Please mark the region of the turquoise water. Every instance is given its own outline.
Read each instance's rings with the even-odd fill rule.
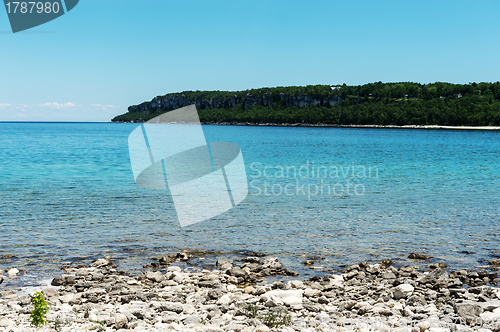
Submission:
[[[119,267],[130,271],[139,269],[153,258],[187,249],[205,253],[205,264],[213,264],[216,257],[241,257],[247,251],[279,256],[287,267],[305,274],[324,273],[322,269],[306,270],[301,263],[309,257],[325,257],[314,265],[337,269],[344,264],[391,259],[398,264],[416,264],[406,259],[410,252],[423,252],[433,257],[433,262],[443,262],[452,268],[475,268],[500,255],[500,195],[500,132],[480,131],[375,129],[202,126],[208,142],[233,142],[241,147],[247,170],[249,194],[241,204],[214,219],[183,228],[179,226],[169,192],[141,189],[134,182],[128,153],[127,138],[138,124],[78,123],[0,123],[0,220],[1,224],[0,255],[13,254],[18,258],[0,261],[0,269],[15,267],[29,271],[27,277],[56,273],[64,262],[88,261],[104,255],[114,257]]]

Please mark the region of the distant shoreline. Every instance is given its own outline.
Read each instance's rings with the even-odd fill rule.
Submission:
[[[455,126],[433,125],[350,125],[328,124],[291,123],[256,123],[222,122],[201,122],[202,125],[211,125],[234,126],[254,126],[277,127],[315,127],[338,128],[364,128],[387,129],[414,129],[437,130],[479,130],[500,131],[500,126]],[[109,123],[144,123],[142,122],[129,122],[115,121]]]
[[[215,123],[211,122],[202,122],[202,125],[223,125],[246,126],[263,126],[286,127],[320,127],[343,128],[368,128],[391,129],[422,129],[465,130],[494,130],[492,131],[500,130],[500,126],[452,126],[430,125],[361,125],[348,125],[326,124],[316,124],[298,123],[294,124],[284,123],[280,124],[268,123],[244,123],[222,122]]]

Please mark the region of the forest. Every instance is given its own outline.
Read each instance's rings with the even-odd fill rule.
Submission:
[[[144,122],[170,110],[195,103],[202,123],[290,124],[361,125],[433,125],[456,126],[500,126],[500,81],[492,83],[453,84],[441,82],[422,84],[409,82],[385,83],[379,82],[355,86],[343,85],[318,85],[265,88],[240,91],[187,91],[155,97],[152,101],[129,107],[128,112],[111,120],[115,122]]]

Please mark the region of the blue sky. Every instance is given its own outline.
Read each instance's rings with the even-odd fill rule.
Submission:
[[[24,32],[12,34],[5,9],[0,12],[0,121],[108,121],[116,115],[126,112],[127,107],[167,93],[189,90],[237,90],[265,87],[318,84],[343,84],[356,85],[379,81],[387,82],[410,81],[425,83],[440,81],[462,83],[500,80],[500,33],[498,27],[500,16],[500,0],[464,1],[459,0],[421,1],[318,1],[270,0],[266,1],[154,0],[80,0],[79,4],[70,12],[55,20]]]

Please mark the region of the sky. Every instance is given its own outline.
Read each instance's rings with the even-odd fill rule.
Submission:
[[[439,81],[452,83],[493,82],[500,80],[500,32],[498,25],[500,18],[500,0],[411,1],[391,0],[366,1],[306,0],[252,0],[181,0],[81,0],[73,10],[50,22],[23,32],[12,33],[6,11],[0,7],[0,121],[84,121],[107,122],[115,116],[126,112],[128,107],[167,93],[191,90],[226,90],[235,91],[253,88],[318,84],[337,84],[359,85],[372,82],[395,82],[408,81],[426,83]]]

